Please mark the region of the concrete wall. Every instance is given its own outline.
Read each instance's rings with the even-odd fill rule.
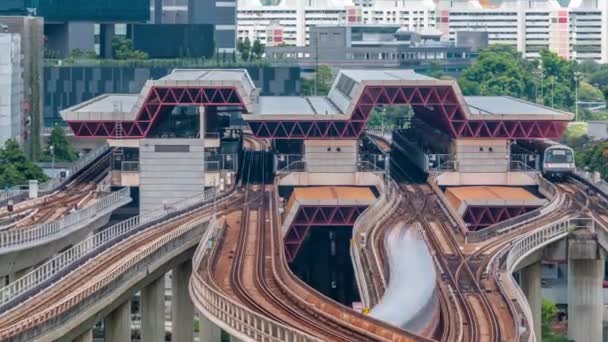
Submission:
[[[309,172],[352,172],[356,171],[357,153],[358,149],[357,140],[304,140],[304,146],[305,154],[304,158]]]
[[[588,122],[587,127],[587,135],[589,135],[592,139],[597,140],[603,140],[608,138],[608,122],[598,121],[594,122]]]
[[[170,204],[201,193],[204,189],[204,169],[203,160],[204,152],[203,141],[199,139],[144,139],[140,145],[140,212],[150,211],[165,204]]]
[[[508,140],[504,139],[459,139],[454,141],[454,148],[458,165],[458,171],[462,173],[467,172],[508,172],[510,163],[508,156],[510,155],[510,146]]]

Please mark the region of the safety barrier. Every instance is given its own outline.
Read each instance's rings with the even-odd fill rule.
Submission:
[[[315,342],[320,341],[312,336],[300,331],[282,324],[255,312],[233,301],[206,283],[198,270],[205,267],[201,265],[204,259],[212,250],[222,228],[220,225],[212,225],[206,231],[193,257],[193,271],[189,286],[191,297],[198,311],[230,333],[235,332],[256,341],[279,342]]]
[[[525,258],[533,253],[540,248],[567,236],[571,230],[581,227],[579,219],[567,217],[542,227],[526,235],[515,241],[504,249],[502,254],[506,253],[506,259],[501,257],[497,258],[505,260],[502,264],[502,273],[500,277],[502,283],[506,290],[510,290],[510,295],[515,298],[513,302],[517,303],[523,315],[518,321],[522,324],[527,324],[527,331],[530,333],[528,341],[533,342],[541,339],[535,336],[531,327],[533,320],[532,312],[525,295],[513,276],[513,272],[517,269],[518,264],[522,262]],[[525,329],[520,329],[520,335]]]
[[[89,308],[102,298],[112,293],[135,276],[149,271],[148,267],[166,255],[185,245],[199,240],[207,227],[214,224],[213,215],[207,215],[182,226],[164,235],[153,243],[143,248],[127,258],[117,262],[121,264],[105,276],[93,283],[78,288],[69,299],[60,303],[49,310],[43,309],[38,313],[25,319],[18,324],[4,329],[0,329],[0,341],[19,335],[20,340],[28,340],[33,339],[64,324],[80,312]]]
[[[581,170],[579,169],[574,170],[575,175],[576,175],[588,183],[594,186],[606,196],[608,196],[608,182],[607,182],[599,177],[599,173],[595,180],[593,176],[590,172]]]
[[[208,204],[215,199],[215,189],[210,189],[202,193],[172,205],[163,207],[158,210],[144,213],[116,224],[84,240],[56,256],[19,279],[0,289],[0,311],[3,311],[5,305],[17,302],[20,297],[27,295],[27,292],[39,286],[64,270],[69,266],[99,249],[107,248],[109,243],[124,239],[139,230],[143,229],[145,225],[153,223],[188,210],[194,206]]]
[[[299,160],[291,163],[281,169],[277,170],[277,175],[285,175],[294,172],[325,173],[339,173],[362,172],[385,173],[384,165],[381,167],[367,161],[358,161],[353,165],[352,163],[328,160],[322,164],[312,164],[304,160]]]
[[[369,294],[369,288],[362,264],[360,251],[364,249],[369,240],[368,231],[390,212],[399,201],[400,195],[395,189],[392,182],[388,185],[380,186],[381,196],[377,201],[366,209],[355,221],[353,228],[353,237],[350,246],[351,257],[355,271],[355,278],[364,307],[370,307],[371,301]],[[374,260],[378,257],[374,255]]]
[[[91,223],[93,219],[103,216],[124,205],[131,201],[130,192],[130,188],[123,188],[97,200],[95,204],[89,207],[75,211],[55,221],[41,224],[29,228],[0,231],[0,254],[4,254],[10,252],[21,249],[29,248],[57,239],[83,227]]]
[[[364,130],[366,134],[374,135],[384,139],[390,143],[392,142],[392,129],[374,128],[365,128],[365,130]]]

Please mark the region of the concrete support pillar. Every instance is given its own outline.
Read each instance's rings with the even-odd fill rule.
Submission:
[[[189,294],[188,285],[192,270],[191,260],[179,265],[172,270],[172,329],[172,342],[189,342],[193,341],[193,335],[194,307]]]
[[[151,342],[165,342],[165,328],[164,287],[163,285],[164,277],[160,277],[141,290],[141,331],[142,341]]]
[[[536,262],[524,268],[520,272],[521,278],[521,287],[526,297],[531,309],[533,318],[532,327],[537,339],[540,340],[541,336],[541,315],[542,301],[541,284],[542,266],[540,262]]]
[[[74,338],[74,342],[93,342],[93,333],[91,328],[84,333],[79,336],[75,339]]]
[[[199,313],[199,342],[221,342],[221,329],[207,318],[203,314]]]
[[[29,189],[28,196],[31,200],[32,199],[38,198],[39,186],[38,180],[29,180],[28,183],[28,191]]]
[[[105,342],[122,342],[131,340],[131,315],[130,300],[129,300],[122,304],[109,314],[104,320],[105,334]]]
[[[569,237],[568,254],[568,338],[577,342],[597,342],[602,341],[603,327],[603,298],[602,285],[604,274],[604,257],[594,234],[585,230],[573,232]]]

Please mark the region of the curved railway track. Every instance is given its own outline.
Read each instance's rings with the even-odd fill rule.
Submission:
[[[137,257],[138,252],[155,243],[168,234],[201,217],[213,214],[214,210],[221,212],[228,210],[239,203],[241,195],[236,191],[217,201],[216,207],[207,206],[197,208],[176,216],[161,223],[154,224],[130,236],[93,256],[87,261],[79,265],[66,275],[53,281],[52,286],[41,290],[17,306],[0,314],[0,339],[4,340],[21,332],[48,321],[52,320],[79,303],[76,299],[80,299],[82,294],[95,286],[132,258]]]
[[[111,154],[106,154],[85,170],[61,190],[39,199],[22,202],[15,206],[13,212],[9,213],[6,209],[0,212],[0,221],[5,221],[0,224],[0,229],[5,230],[13,230],[31,227],[31,226],[56,220],[68,214],[73,210],[84,206],[93,201],[96,195],[96,191],[97,185],[108,175],[110,164]]]

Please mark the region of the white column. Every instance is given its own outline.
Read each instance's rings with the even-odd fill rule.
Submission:
[[[540,262],[536,262],[521,270],[520,277],[521,275],[521,287],[526,297],[531,309],[533,318],[532,327],[538,341],[541,339],[541,315],[542,301],[541,284],[542,266]]]
[[[193,342],[193,337],[194,307],[189,295],[188,284],[192,269],[192,263],[189,261],[179,265],[172,270],[172,329],[172,342]]]
[[[131,323],[130,300],[127,300],[108,315],[104,320],[105,334],[105,342],[122,342],[131,340]]]
[[[592,234],[584,235],[576,232],[569,235],[568,256],[568,338],[577,342],[597,342],[602,341],[603,329],[603,295],[604,259],[600,247]]]
[[[163,283],[164,277],[161,276],[141,290],[141,331],[142,341],[149,342],[165,342],[165,327],[164,288]]]
[[[207,318],[201,313],[199,313],[199,342],[221,342],[221,329]]]
[[[28,188],[29,192],[28,193],[28,197],[31,199],[38,198],[39,186],[38,180],[29,180],[28,183]]]

